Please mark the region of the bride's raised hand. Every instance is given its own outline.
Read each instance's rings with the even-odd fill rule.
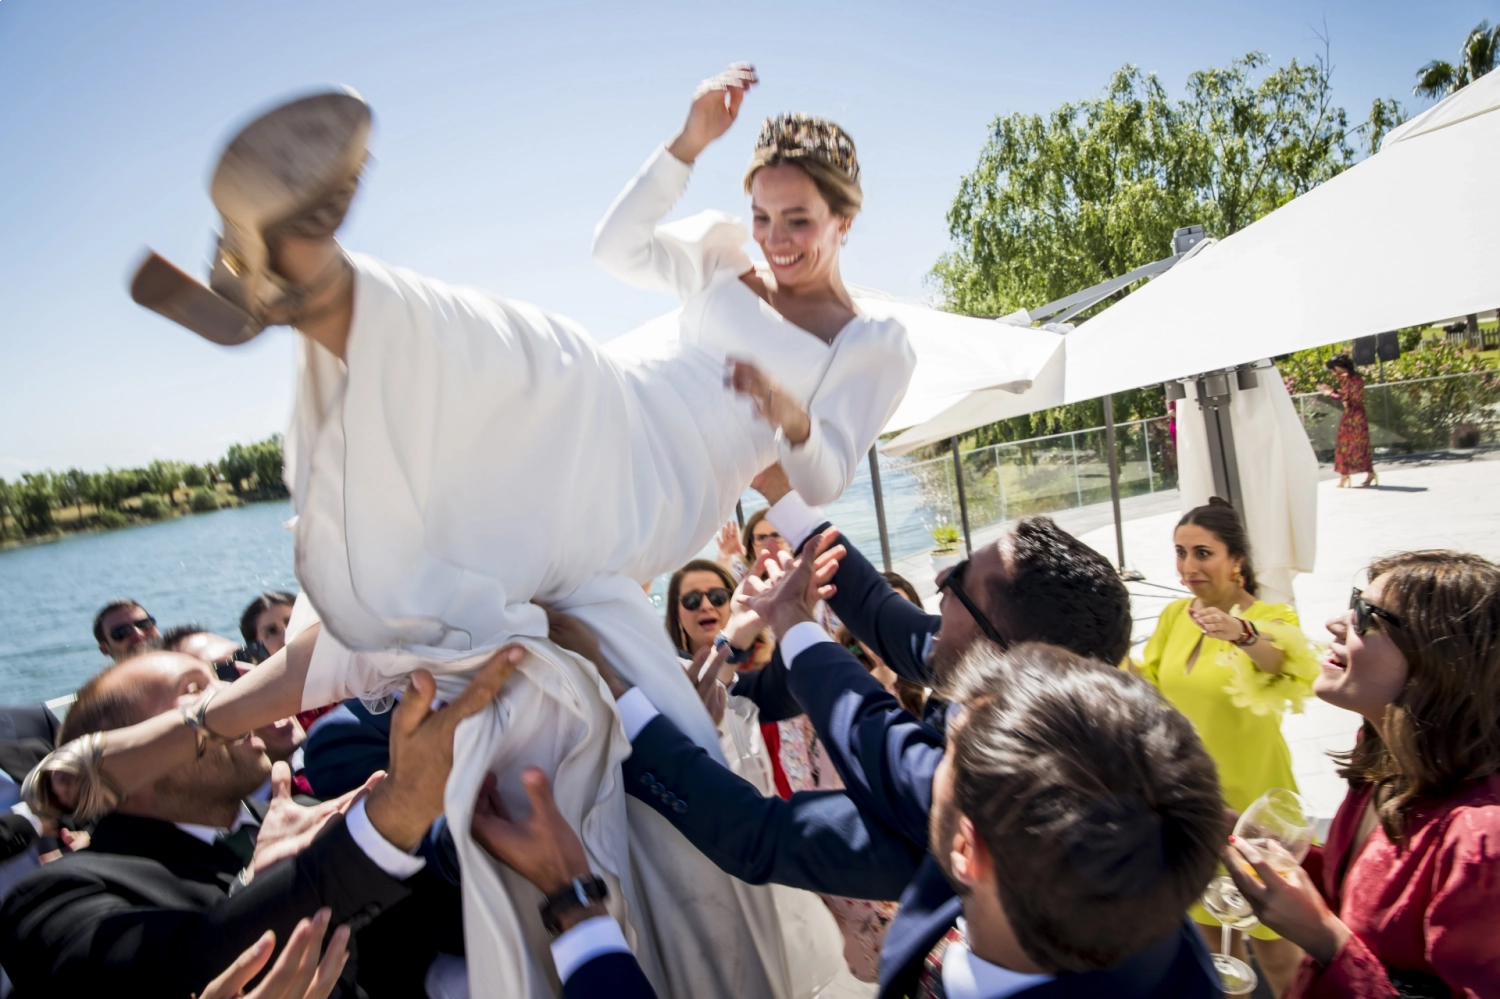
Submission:
[[[751,362],[729,358],[726,364],[725,377],[726,386],[749,399],[755,407],[757,415],[781,431],[784,437],[794,445],[804,443],[810,435],[810,419],[807,412],[771,378]]]
[[[758,81],[753,67],[747,63],[735,63],[723,72],[702,82],[695,91],[686,121],[681,131],[668,145],[669,152],[682,162],[692,164],[706,146],[724,134],[737,118],[744,96]]]

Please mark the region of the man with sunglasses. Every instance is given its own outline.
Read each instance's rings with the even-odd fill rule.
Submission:
[[[899,677],[933,688],[976,642],[985,640],[1003,649],[1020,642],[1040,641],[1117,664],[1127,652],[1131,625],[1128,593],[1107,560],[1044,517],[1029,517],[995,543],[977,547],[968,558],[939,577],[940,613],[933,616],[901,595],[842,533],[832,543],[846,550],[831,581],[837,589],[826,603],[857,639],[868,645]],[[822,511],[803,502],[777,465],[759,475],[752,485],[772,504],[766,519],[775,524],[794,552],[801,552],[806,542],[832,526]],[[802,713],[786,683],[787,652],[781,649],[765,670],[739,675],[733,692],[757,701],[764,719],[773,720]],[[940,698],[928,698],[922,720],[942,733],[948,707]]]
[[[97,613],[93,625],[93,633],[101,653],[120,663],[143,651],[160,638],[155,619],[138,602],[128,599],[121,599],[109,603]]]

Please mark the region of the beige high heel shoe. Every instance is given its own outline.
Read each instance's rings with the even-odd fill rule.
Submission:
[[[280,105],[247,124],[224,149],[210,183],[210,194],[224,221],[207,287],[152,251],[140,266],[131,284],[132,299],[219,345],[246,343],[269,325],[294,324],[314,316],[309,306],[349,273],[350,263],[341,253],[325,273],[306,285],[294,285],[272,270],[272,247],[279,237],[314,239],[332,236],[342,223],[356,191],[366,156],[372,116],[368,104],[351,89],[314,94]]]

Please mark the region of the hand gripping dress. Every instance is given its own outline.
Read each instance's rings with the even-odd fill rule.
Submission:
[[[357,696],[376,701],[399,689],[415,665],[427,663],[449,697],[499,645],[522,640],[530,653],[493,706],[460,726],[445,806],[462,864],[471,989],[474,996],[551,996],[558,989],[531,887],[489,858],[467,836],[473,801],[486,772],[496,772],[507,804],[525,814],[519,770],[536,764],[552,775],[560,804],[612,892],[611,906],[660,995],[797,997],[770,893],[723,875],[653,812],[624,799],[617,763],[629,752],[612,702],[590,664],[547,643],[543,601],[578,616],[598,634],[605,656],[705,749],[721,759],[718,737],[638,583],[679,566],[707,544],[757,470],[780,459],[795,487],[815,503],[837,497],[903,395],[915,362],[902,325],[872,302],[828,344],[787,322],[736,278],[750,267],[742,224],[716,212],[657,228],[687,182],[688,168],[659,149],[611,208],[596,237],[596,257],[636,283],[674,291],[683,301],[675,344],[646,356],[602,349],[575,324],[525,304],[450,286],[356,254],[354,317],[344,362],[303,338],[296,412],[288,437],[287,476],[297,509],[296,556],[298,578],[323,623],[302,697],[305,707]],[[803,402],[813,419],[809,441],[795,448],[777,437],[721,380],[726,356],[749,358]]]

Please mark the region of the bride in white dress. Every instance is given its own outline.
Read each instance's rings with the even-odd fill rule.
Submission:
[[[682,134],[653,155],[598,227],[595,258],[626,279],[683,298],[676,345],[649,358],[601,348],[574,324],[530,306],[431,280],[342,250],[333,239],[356,184],[369,117],[353,94],[322,94],[278,108],[245,128],[225,152],[212,187],[226,226],[208,291],[153,257],[132,287],[137,300],[219,342],[243,341],[268,323],[292,323],[304,334],[286,472],[295,502],[297,576],[323,625],[213,701],[206,718],[213,732],[248,730],[300,707],[392,694],[421,663],[451,692],[500,645],[520,638],[530,654],[492,707],[461,726],[445,803],[463,866],[472,994],[548,996],[557,989],[530,889],[472,844],[467,828],[484,773],[497,772],[508,804],[525,811],[517,777],[523,766],[541,765],[612,894],[611,905],[661,995],[806,996],[820,974],[787,948],[770,892],[727,879],[652,811],[625,801],[617,765],[629,748],[593,666],[547,642],[543,602],[581,618],[599,636],[604,655],[709,752],[720,757],[717,735],[638,584],[687,561],[717,530],[754,474],[776,460],[812,502],[837,498],[903,395],[915,361],[900,322],[855,305],[838,278],[838,251],[860,202],[854,144],[832,123],[789,115],[765,123],[747,181],[764,268],[744,254],[745,227],[717,212],[658,227],[687,183],[692,159],[732,124],[754,73],[738,67],[700,87]],[[152,779],[136,755],[129,775],[109,768],[107,741],[104,769],[125,792]]]

